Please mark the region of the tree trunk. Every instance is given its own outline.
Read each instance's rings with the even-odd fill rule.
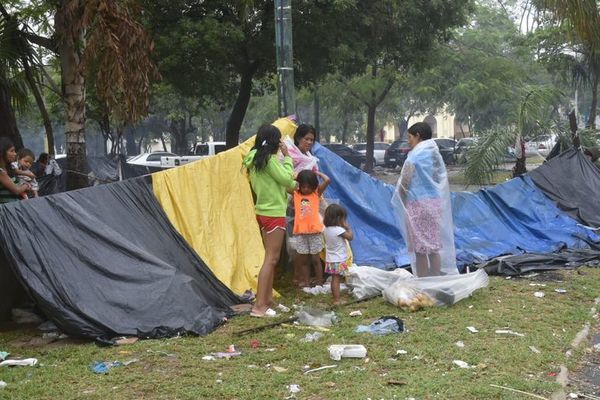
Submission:
[[[398,125],[399,125],[399,136],[395,139],[402,139],[405,137],[408,127],[409,117],[405,118],[402,118]]]
[[[318,86],[315,86],[314,91],[314,127],[316,132],[316,136],[315,140],[319,142],[320,132],[320,102]]]
[[[48,152],[51,156],[55,154],[55,145],[54,140],[53,129],[49,115],[45,104],[44,99],[41,94],[38,86],[35,80],[32,72],[28,62],[25,58],[22,58],[22,61],[27,81],[36,101],[38,107],[43,120],[44,125],[46,133],[47,140]]]
[[[165,142],[163,133],[160,134],[160,139],[163,147],[163,151],[167,152],[168,151],[167,148],[166,142]]]
[[[369,173],[373,171],[374,157],[375,117],[376,113],[376,105],[368,105],[367,124],[367,130],[366,141],[367,145],[366,150],[366,164],[364,170]]]
[[[252,82],[253,76],[256,71],[258,64],[254,62],[248,65],[246,69],[242,72],[239,91],[234,105],[230,115],[227,121],[226,134],[226,148],[233,148],[239,144],[239,134],[251,96]]]
[[[521,152],[520,157],[517,158],[515,165],[513,168],[513,178],[521,176],[527,172],[526,165],[526,159],[525,142],[519,134],[518,144],[520,148]]]
[[[85,112],[85,79],[81,72],[81,50],[85,45],[84,32],[73,31],[74,22],[67,17],[74,15],[73,10],[58,9],[55,18],[55,29],[59,37],[58,50],[61,66],[62,93],[65,106],[66,121],[65,130],[67,161],[67,189],[71,190],[86,187],[88,183],[87,174],[85,133],[84,129],[86,117]],[[61,7],[65,7],[67,2],[62,2]]]
[[[128,127],[125,131],[126,148],[127,156],[132,156],[140,154],[137,150],[138,148],[135,141],[135,131],[132,127]]]
[[[348,124],[348,119],[347,116],[344,120],[342,128],[342,132],[341,143],[344,144],[346,143],[348,128],[349,122]]]
[[[111,150],[112,148],[112,144],[115,140],[112,140],[112,136],[109,117],[107,112],[103,112],[102,116],[98,122],[102,136],[104,140],[104,155],[109,155],[108,144],[109,138],[111,141]]]
[[[4,85],[2,80],[0,78],[0,122],[0,137],[8,137],[14,145],[17,150],[23,147],[22,139],[18,129],[14,112],[11,102],[11,97],[7,87]]]
[[[592,87],[592,99],[590,109],[589,118],[587,124],[587,128],[591,129],[595,129],[595,122],[597,113],[598,97],[598,86],[600,78],[600,74],[595,74],[594,81]]]
[[[141,154],[142,152],[142,150],[143,142],[146,136],[146,129],[142,130],[142,133],[137,146],[137,154]]]

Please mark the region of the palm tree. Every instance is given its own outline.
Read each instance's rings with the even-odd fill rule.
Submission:
[[[600,80],[600,9],[596,0],[538,0],[537,2],[540,9],[548,11],[552,14],[554,20],[564,25],[571,37],[571,41],[575,44],[580,44],[583,49],[584,60],[583,64],[588,71],[584,75],[592,91],[592,101],[587,126],[589,128],[594,129],[598,103],[598,87]]]
[[[9,14],[4,6],[0,5],[0,61],[0,90],[1,94],[0,107],[8,123],[5,128],[7,136],[11,137],[17,148],[24,146],[17,127],[12,102],[16,105],[18,109],[24,109],[28,104],[28,91],[32,94],[39,109],[45,127],[49,151],[52,155],[54,148],[54,138],[52,124],[41,92],[43,69],[43,65],[24,35],[28,29],[26,25],[22,27],[17,19]]]
[[[540,134],[558,130],[555,120],[556,108],[554,106],[561,95],[555,88],[544,86],[526,86],[522,91],[517,110],[509,117],[506,125],[494,127],[480,134],[477,143],[467,151],[467,164],[465,172],[466,181],[471,184],[488,184],[492,182],[494,169],[504,160],[508,147],[512,144],[516,144],[516,153],[517,157],[513,173],[513,177],[519,176],[527,172],[524,137],[529,136],[536,136]]]
[[[86,119],[86,78],[96,77],[89,83],[93,83],[100,99],[110,111],[116,120],[122,123],[134,122],[146,114],[149,100],[150,81],[157,76],[156,68],[150,57],[150,52],[153,46],[147,33],[139,21],[140,11],[134,0],[59,0],[32,3],[28,6],[45,10],[54,15],[54,31],[50,38],[21,30],[22,36],[26,38],[29,44],[36,44],[53,52],[58,56],[61,66],[62,99],[65,106],[65,133],[67,145],[67,169],[77,172],[86,172],[86,149],[84,128]],[[83,174],[68,174],[67,188],[76,188],[85,186],[88,180]]]

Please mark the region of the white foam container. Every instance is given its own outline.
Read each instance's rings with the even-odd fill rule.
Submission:
[[[351,344],[345,345],[330,345],[328,348],[330,355],[331,359],[338,361],[342,358],[363,358],[367,355],[367,350],[365,346],[361,345]]]

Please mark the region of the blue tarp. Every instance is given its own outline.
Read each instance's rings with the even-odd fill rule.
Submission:
[[[556,207],[535,185],[528,176],[511,180],[488,189],[483,189],[475,193],[465,192],[453,192],[452,197],[455,239],[458,266],[462,269],[469,264],[485,261],[504,254],[517,254],[525,252],[548,253],[564,248],[586,248],[588,240],[599,242],[600,236],[583,227]],[[325,193],[325,198],[340,202],[348,211],[349,222],[353,228],[355,239],[351,242],[355,262],[359,265],[369,265],[381,268],[392,268],[409,264],[406,246],[400,231],[398,217],[393,211],[390,202],[394,187],[376,179],[353,167],[329,150],[315,143],[314,153],[321,161],[318,167],[333,180]]]

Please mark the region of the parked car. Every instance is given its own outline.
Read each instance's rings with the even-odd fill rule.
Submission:
[[[455,148],[457,143],[454,139],[448,138],[434,138],[444,162],[447,165],[455,163],[454,156]]]
[[[225,150],[226,150],[226,143],[221,141],[216,141],[214,142],[198,143],[194,145],[189,155],[206,156],[210,156],[215,155]]]
[[[467,150],[475,144],[478,138],[470,137],[467,138],[463,138],[459,140],[456,144],[454,154],[454,158],[456,162],[461,163],[466,163],[466,154]]]
[[[348,146],[341,144],[332,143],[330,144],[324,144],[322,145],[342,158],[347,162],[356,168],[363,169],[366,163],[366,156]]]
[[[375,165],[384,165],[384,161],[385,151],[389,148],[390,144],[382,142],[374,142],[374,157]],[[367,143],[357,143],[352,146],[353,149],[366,156],[366,151]]]
[[[385,152],[384,159],[384,165],[389,168],[394,168],[394,167],[403,165],[410,150],[410,147],[407,140],[403,139],[400,139],[393,142]]]
[[[175,154],[170,152],[160,151],[148,153],[143,153],[139,155],[131,157],[127,161],[128,164],[160,168],[161,166],[161,157],[168,156],[178,156]]]
[[[227,149],[225,142],[207,142],[205,143],[198,143],[191,148],[190,155],[184,156],[165,156],[161,157],[161,168],[171,168],[187,164],[205,158],[215,155]]]
[[[539,154],[544,157],[547,157],[549,153],[554,146],[556,142],[556,135],[541,135],[530,140],[526,142],[526,156],[534,156]]]

